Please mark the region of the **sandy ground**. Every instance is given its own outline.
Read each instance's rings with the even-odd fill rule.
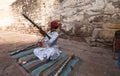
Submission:
[[[66,53],[67,54],[71,54],[73,53],[81,58],[81,63],[79,69],[79,76],[120,76],[120,69],[118,69],[117,65],[117,61],[113,60],[112,57],[112,47],[90,47],[87,43],[83,42],[72,41],[72,40],[59,39],[58,43],[62,51]],[[9,52],[13,50],[18,49],[24,48],[35,43],[37,40],[38,42],[38,37],[33,35],[23,34],[21,34],[13,32],[0,32],[0,76],[29,76],[29,74],[28,74],[8,55]]]

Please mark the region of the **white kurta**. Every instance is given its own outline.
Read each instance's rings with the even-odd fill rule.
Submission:
[[[43,38],[41,41],[41,42],[45,42],[46,43],[46,47],[42,48],[44,47],[40,47],[33,50],[35,51],[33,51],[36,57],[37,56],[41,61],[45,59],[49,59],[50,57],[50,60],[54,60],[59,57],[61,52],[58,47],[57,45],[57,41],[58,37],[59,36],[57,32],[48,32],[48,34],[51,38],[52,39],[48,39],[48,37]]]

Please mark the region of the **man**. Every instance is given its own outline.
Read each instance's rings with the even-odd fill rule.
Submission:
[[[47,34],[50,36],[50,40],[47,36],[45,37],[41,40],[41,41],[37,43],[40,47],[35,49],[34,49],[33,53],[34,51],[35,56],[37,56],[41,61],[45,59],[55,60],[56,59],[60,56],[61,51],[60,51],[58,46],[57,43],[57,42],[59,35],[56,30],[57,30],[58,27],[62,25],[61,24],[59,21],[52,21],[50,24],[50,30]],[[47,45],[44,47],[42,47],[43,42],[44,43]]]
[[[115,34],[113,42],[113,54],[114,52],[113,57],[115,60],[118,60],[118,66],[120,69],[120,30],[119,30],[115,32]]]

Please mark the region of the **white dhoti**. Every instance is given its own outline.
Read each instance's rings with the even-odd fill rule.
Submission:
[[[34,49],[34,51],[33,51],[36,57],[37,56],[42,62],[42,60],[47,59],[53,60],[57,59],[60,55],[61,52],[58,47],[56,43],[57,42],[58,34],[57,32],[49,32],[48,35],[52,38],[50,40],[46,37],[41,41],[44,42],[48,45],[47,46],[43,48],[41,47]]]

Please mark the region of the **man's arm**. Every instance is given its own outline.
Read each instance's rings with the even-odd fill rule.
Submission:
[[[54,45],[57,40],[59,36],[57,32],[54,32],[54,35],[52,35],[50,40],[47,41],[47,44],[50,46]]]

